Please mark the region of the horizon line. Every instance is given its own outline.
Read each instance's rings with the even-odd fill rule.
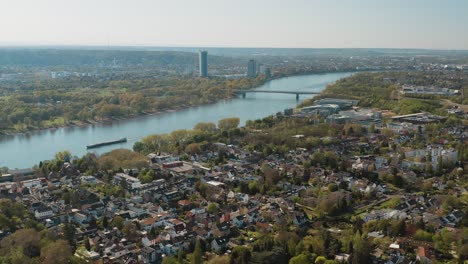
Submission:
[[[460,49],[438,48],[418,48],[410,47],[406,48],[396,47],[327,47],[276,47],[254,46],[247,47],[245,46],[202,46],[196,45],[192,46],[178,45],[151,45],[141,44],[127,45],[121,44],[113,45],[91,44],[4,44],[0,43],[0,48],[46,48],[50,47],[57,48],[75,48],[79,47],[94,48],[101,48],[105,49],[120,48],[188,48],[201,49],[199,48],[210,49],[222,48],[227,49],[292,49],[303,49],[318,50],[322,49],[335,50],[375,50],[379,49],[384,50],[414,50],[437,51],[468,51],[468,49]]]

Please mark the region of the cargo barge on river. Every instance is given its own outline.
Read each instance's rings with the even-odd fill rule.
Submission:
[[[103,146],[111,145],[114,144],[127,142],[127,138],[121,138],[119,139],[110,141],[102,142],[94,144],[88,145],[86,147],[87,149],[96,148]]]

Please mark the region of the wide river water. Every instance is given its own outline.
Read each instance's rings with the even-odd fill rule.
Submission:
[[[248,93],[245,98],[236,98],[209,105],[205,105],[157,115],[148,115],[121,121],[116,121],[81,127],[68,127],[0,137],[0,167],[6,166],[10,168],[29,168],[43,160],[53,159],[55,153],[64,150],[68,150],[74,155],[80,157],[88,151],[100,154],[118,148],[126,148],[131,149],[134,143],[143,137],[152,134],[168,133],[178,129],[190,129],[200,122],[214,122],[227,117],[239,117],[241,121],[241,126],[245,125],[245,121],[257,119],[294,107],[303,100],[314,95],[301,95],[298,102],[295,94]],[[327,73],[302,76],[296,76],[273,80],[255,89],[272,91],[280,90],[320,92],[329,84],[337,80],[351,75],[353,73]],[[129,140],[125,143],[116,144],[89,150],[86,149],[86,145],[99,142],[117,139],[125,136]]]

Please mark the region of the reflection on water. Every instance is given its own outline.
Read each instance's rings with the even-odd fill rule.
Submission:
[[[219,102],[215,104],[201,106],[185,109],[175,112],[147,115],[125,120],[101,123],[81,127],[77,126],[55,129],[44,130],[21,134],[0,137],[0,166],[7,166],[11,168],[21,168],[30,167],[42,160],[51,159],[57,151],[68,150],[74,155],[81,156],[87,152],[86,145],[126,137],[132,140],[122,143],[98,148],[90,151],[100,154],[116,148],[131,148],[136,141],[149,134],[162,133],[168,133],[177,129],[190,129],[200,122],[216,122],[220,119],[228,117],[240,117],[242,126],[248,119],[258,119],[297,105],[295,94],[252,93],[243,98],[237,98]],[[332,73],[326,74],[291,77],[275,80],[257,88],[261,90],[285,90],[319,92],[324,89],[326,85],[344,77],[351,75],[351,73]],[[311,96],[312,95],[301,95],[299,102]]]

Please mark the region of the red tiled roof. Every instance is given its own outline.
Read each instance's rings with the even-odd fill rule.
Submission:
[[[179,199],[178,204],[182,206],[186,206],[191,204],[191,201],[187,200],[180,200]]]
[[[424,257],[426,256],[426,252],[425,248],[420,246],[419,248],[418,246],[418,256],[420,257]]]
[[[271,227],[268,223],[257,222],[256,225],[257,227],[267,229]]]

